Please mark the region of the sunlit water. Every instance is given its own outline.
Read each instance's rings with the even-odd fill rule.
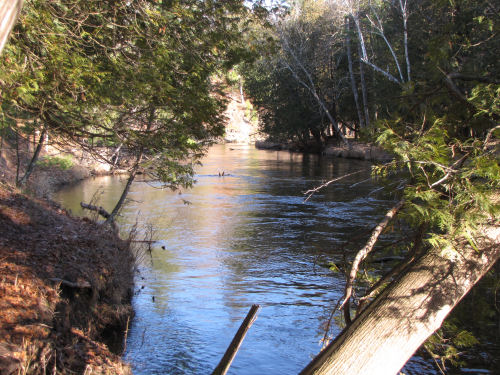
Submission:
[[[384,193],[373,182],[365,181],[370,175],[370,164],[362,161],[323,158],[316,156],[257,150],[252,146],[219,145],[212,148],[197,173],[197,184],[191,189],[180,193],[161,189],[158,183],[137,182],[133,184],[120,226],[125,230],[138,222],[141,229],[149,222],[155,227],[155,242],[151,259],[145,258],[136,279],[136,291],[133,303],[136,314],[130,325],[125,358],[132,364],[135,374],[208,374],[215,368],[252,304],[260,304],[262,308],[254,324],[249,331],[229,371],[233,375],[278,374],[297,374],[320,349],[321,327],[343,291],[343,277],[324,266],[331,261],[340,263],[356,249],[395,198]],[[125,181],[117,177],[104,177],[89,180],[60,192],[55,198],[78,214],[80,201],[90,201],[96,191],[100,190],[99,203],[110,210],[118,197]],[[305,201],[303,192],[332,178],[360,170],[365,171],[333,184]],[[417,358],[406,372],[417,374],[434,374],[432,367]]]

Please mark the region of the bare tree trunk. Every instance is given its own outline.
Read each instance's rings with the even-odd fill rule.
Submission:
[[[21,10],[23,4],[23,0],[2,0],[0,4],[0,54],[4,47],[7,42],[10,32],[16,21]]]
[[[401,1],[403,0],[399,0],[401,10],[403,19],[404,35],[404,43],[405,57],[407,69],[407,81],[410,82],[411,80],[411,68],[409,59],[408,44],[408,32],[407,25],[408,15],[407,0]]]
[[[354,75],[353,71],[352,60],[351,48],[350,39],[350,17],[346,17],[345,21],[346,33],[346,45],[348,62],[348,66],[351,84],[351,87],[353,94],[356,108],[359,122],[359,126],[358,130],[364,127],[364,123],[359,103],[359,99],[357,86]]]
[[[447,315],[479,280],[495,263],[500,256],[500,226],[492,226],[483,230],[484,238],[479,241],[479,251],[475,250],[465,241],[457,246],[460,252],[444,257],[440,251],[434,250],[421,257],[402,275],[392,283],[332,342],[299,374],[303,375],[314,374],[318,375],[329,374],[341,375],[362,374],[385,375],[396,374],[419,347],[433,332],[439,328]]]
[[[19,180],[20,171],[21,165],[20,145],[20,138],[19,133],[18,124],[16,124],[16,130],[15,128],[16,138],[16,185]]]
[[[240,78],[239,84],[239,88],[241,100],[242,105],[243,104],[245,103],[245,99],[244,96],[242,80]]]
[[[256,319],[258,313],[260,309],[260,305],[254,304],[251,308],[231,342],[219,364],[213,372],[212,375],[225,375],[228,371],[231,364],[244,339],[247,332]]]
[[[106,219],[105,223],[109,224],[113,223],[115,218],[121,209],[125,201],[131,186],[135,178],[141,163],[144,151],[143,153],[142,149],[138,156],[135,164],[130,174],[125,187],[118,201],[112,211]]]
[[[365,125],[368,129],[370,126],[370,120],[368,103],[367,92],[364,70],[364,66],[362,62],[360,62],[360,79],[362,95],[364,113],[365,121]],[[358,45],[358,49],[360,49],[359,43]]]
[[[47,129],[45,126],[42,130],[37,146],[33,155],[29,163],[25,173],[21,179],[17,181],[17,186],[24,186],[27,181],[32,173],[37,162],[42,149],[46,134],[47,134]]]
[[[130,175],[128,179],[125,187],[118,201],[109,216],[104,223],[108,224],[113,224],[116,216],[117,216],[125,201],[131,186],[140,167],[145,151],[144,146],[141,146],[134,165],[131,171]],[[147,122],[146,131],[149,131],[153,123],[156,109],[153,106],[150,110]]]
[[[83,202],[80,202],[80,206],[84,209],[97,212],[100,215],[107,219],[110,215],[104,208],[100,206],[96,206],[91,204],[87,204]]]

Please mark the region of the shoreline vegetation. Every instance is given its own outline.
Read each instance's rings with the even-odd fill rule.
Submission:
[[[372,144],[350,141],[349,146],[343,144],[339,145],[327,145],[320,151],[311,150],[314,152],[325,156],[338,157],[350,159],[354,159],[365,160],[375,162],[386,162],[392,160],[393,156],[386,152],[381,148]],[[305,150],[293,143],[266,141],[255,141],[255,148],[266,150],[287,150],[293,152],[309,152]]]

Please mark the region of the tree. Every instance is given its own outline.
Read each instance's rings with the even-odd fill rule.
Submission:
[[[9,47],[3,86],[5,97],[2,103],[4,113],[9,117],[24,116],[33,123],[39,123],[51,133],[79,145],[104,161],[112,163],[112,153],[107,155],[93,145],[95,140],[120,149],[132,156],[129,181],[115,208],[106,220],[113,221],[139,169],[162,181],[170,188],[185,187],[192,183],[193,169],[211,142],[223,133],[223,119],[221,115],[224,104],[224,96],[212,79],[214,75],[232,67],[248,54],[240,41],[241,28],[246,27],[243,18],[250,11],[240,0],[222,1],[203,1],[161,2],[142,0],[127,2],[112,2],[88,1],[68,2],[62,0],[57,2],[33,1],[27,4]]]
[[[298,3],[299,10],[295,9],[273,21],[275,30],[274,37],[279,48],[274,56],[267,54],[252,67],[246,67],[243,73],[245,78],[245,87],[257,107],[261,109],[261,122],[264,131],[277,138],[291,138],[307,145],[312,134],[319,151],[330,135],[346,142],[346,138],[340,128],[340,121],[344,127],[352,127],[349,121],[341,121],[339,101],[342,92],[346,86],[347,68],[343,66],[343,42],[337,37],[342,31],[342,16],[329,8],[327,2],[302,1]]]
[[[335,41],[339,39],[334,37],[340,32],[340,26],[333,23],[335,19],[326,15],[326,3],[315,2],[314,7],[308,2],[304,2],[298,16],[294,14],[283,22],[280,33],[281,48],[284,54],[281,64],[289,71],[297,82],[306,89],[315,101],[320,109],[327,117],[336,134],[344,143],[348,144],[347,139],[341,131],[338,122],[336,107],[340,90],[339,84],[343,77],[339,77],[337,68],[331,60],[336,51]],[[322,71],[325,67],[329,68],[330,77],[322,75]],[[324,98],[329,95],[328,105]],[[328,27],[328,32],[323,31]],[[329,81],[329,85],[324,83]]]
[[[0,53],[1,53],[6,43],[11,30],[21,10],[23,4],[23,0],[5,0],[0,7],[0,22],[1,26],[0,31]]]

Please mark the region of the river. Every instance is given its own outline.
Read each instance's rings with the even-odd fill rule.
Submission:
[[[325,266],[329,262],[341,263],[357,249],[394,199],[375,183],[367,180],[370,175],[370,162],[325,158],[279,151],[264,151],[245,145],[215,145],[197,170],[197,182],[193,188],[180,193],[162,189],[158,183],[142,181],[134,182],[120,221],[121,230],[127,231],[137,222],[142,229],[151,224],[154,228],[156,241],[151,256],[144,256],[139,264],[133,304],[136,314],[130,324],[125,359],[131,363],[135,374],[208,374],[214,369],[252,304],[260,304],[262,308],[236,356],[229,373],[236,375],[275,374],[297,374],[320,349],[321,328],[343,291],[344,279],[341,273],[334,273]],[[79,201],[89,202],[98,190],[99,203],[110,210],[126,180],[119,177],[101,177],[88,180],[59,192],[55,198],[76,214],[80,214]],[[364,172],[338,182],[319,192],[306,202],[303,192],[333,178],[360,170]],[[434,374],[432,367],[417,357],[404,369],[407,374]],[[334,334],[341,330],[336,326]]]

